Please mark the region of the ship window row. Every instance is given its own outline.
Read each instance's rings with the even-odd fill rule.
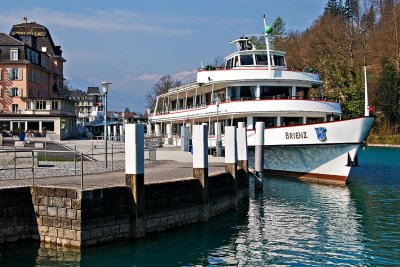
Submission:
[[[243,66],[268,66],[268,56],[265,54],[241,54],[227,60],[226,64],[226,68],[229,69],[236,67]],[[284,56],[278,55],[271,55],[271,65],[274,66],[286,66]]]
[[[164,113],[177,110],[188,109],[214,104],[217,98],[221,102],[236,101],[255,100],[278,99],[305,99],[320,100],[315,90],[310,88],[304,87],[278,86],[232,86],[225,88],[217,89],[213,92],[210,92],[193,96],[183,97],[173,96],[161,98],[158,99],[157,113]]]

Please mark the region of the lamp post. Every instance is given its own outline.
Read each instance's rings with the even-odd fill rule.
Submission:
[[[217,134],[216,141],[216,151],[217,157],[220,157],[222,155],[221,150],[222,144],[221,140],[221,136],[219,124],[219,112],[220,98],[216,98],[214,99],[217,109],[217,123],[216,136]]]
[[[107,130],[107,96],[109,89],[109,84],[110,86],[111,82],[102,82],[103,93],[104,97],[104,131],[105,149],[105,167],[106,171],[108,169],[107,162],[108,154],[107,141],[108,137]]]

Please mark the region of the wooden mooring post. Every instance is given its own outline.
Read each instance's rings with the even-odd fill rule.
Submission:
[[[210,216],[209,197],[209,188],[208,165],[208,125],[193,125],[193,131],[192,129],[193,139],[193,177],[199,180],[200,187],[199,202],[199,221],[203,222],[208,221]]]
[[[255,189],[258,190],[262,190],[263,188],[263,184],[264,162],[264,135],[265,123],[263,122],[256,122],[256,133],[255,154],[255,170],[256,174],[255,181]]]
[[[132,197],[131,213],[130,217],[131,225],[131,233],[136,237],[141,237],[145,236],[144,207],[144,125],[138,124],[126,124],[125,129],[125,161],[126,183],[131,189]]]
[[[237,176],[237,156],[236,127],[232,126],[226,126],[225,129],[225,169],[226,173],[230,174],[228,182],[229,192],[230,190],[230,208],[236,209],[238,205],[237,189],[238,185]]]

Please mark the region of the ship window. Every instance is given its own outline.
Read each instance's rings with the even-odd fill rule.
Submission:
[[[303,118],[301,117],[282,117],[281,120],[281,126],[288,126],[301,125],[303,120]]]
[[[307,117],[306,120],[306,124],[311,124],[320,123],[324,122],[324,118],[318,117]]]
[[[228,69],[232,68],[232,59],[228,59],[230,60],[227,60],[226,67]]]
[[[236,86],[234,87],[228,87],[228,94],[227,99],[234,100],[250,100],[255,99],[256,90],[256,86]]]
[[[274,55],[273,59],[274,61],[274,65],[277,66],[285,66],[284,58],[285,57],[281,56]]]
[[[268,57],[267,55],[259,54],[254,55],[256,56],[256,64],[259,65],[268,65]]]
[[[254,120],[254,128],[256,122],[264,122],[265,124],[265,128],[277,127],[277,117],[254,117],[253,122]]]
[[[240,58],[240,63],[242,66],[245,65],[254,65],[253,56],[254,55],[241,55]]]
[[[277,98],[287,98],[290,94],[291,87],[271,86],[261,86],[260,89],[260,97],[261,99],[265,99],[272,98],[272,99]]]

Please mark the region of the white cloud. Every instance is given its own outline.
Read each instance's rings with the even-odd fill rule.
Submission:
[[[171,76],[175,79],[184,82],[190,82],[196,80],[196,78],[197,70],[194,70],[190,71],[185,71],[174,74]]]
[[[186,35],[191,33],[191,31],[185,29],[181,29],[178,25],[177,21],[173,20],[163,23],[159,23],[154,15],[145,15],[118,9],[103,11],[99,10],[82,12],[81,14],[42,8],[37,8],[30,10],[26,10],[20,9],[11,11],[3,14],[0,18],[0,24],[11,25],[16,24],[16,18],[21,18],[25,16],[25,14],[34,14],[34,17],[28,17],[28,21],[35,21],[48,27],[53,26],[68,28],[103,32],[118,31],[173,35]]]
[[[138,76],[132,77],[134,76],[129,75],[125,77],[126,80],[135,81],[151,82],[155,82],[159,79],[164,75],[156,73],[147,73],[147,72]],[[193,70],[189,71],[184,71],[170,75],[175,79],[184,82],[190,82],[196,79],[196,76],[197,70]]]
[[[129,80],[136,80],[148,82],[157,81],[160,77],[161,79],[162,75],[153,73],[144,73],[136,77],[127,76],[126,78]]]

